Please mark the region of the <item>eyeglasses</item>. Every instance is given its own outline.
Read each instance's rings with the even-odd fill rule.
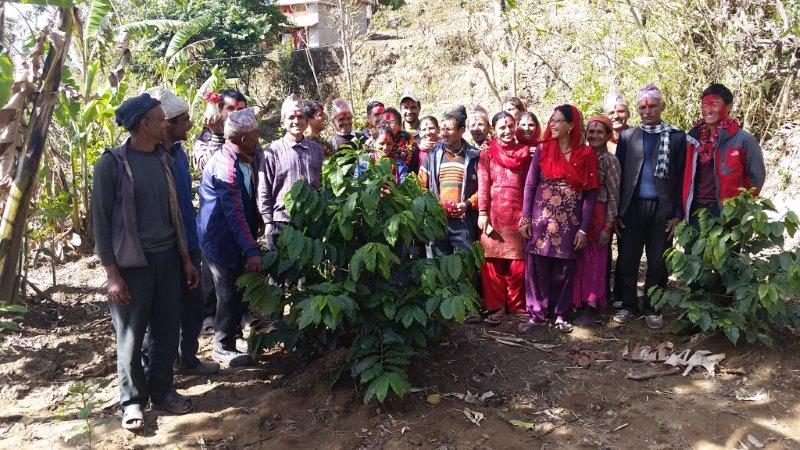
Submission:
[[[567,121],[564,119],[553,119],[551,118],[548,123],[552,124],[556,124],[564,122],[566,123]]]

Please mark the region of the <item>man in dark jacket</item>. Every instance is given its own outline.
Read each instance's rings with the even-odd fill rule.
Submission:
[[[140,430],[145,426],[143,412],[148,400],[152,400],[154,408],[182,414],[193,410],[193,401],[180,395],[173,388],[173,363],[177,355],[182,273],[189,288],[197,287],[198,274],[190,259],[173,176],[173,160],[161,144],[167,124],[160,102],[145,93],[122,103],[115,113],[117,123],[131,133],[129,138],[122,146],[105,151],[95,166],[91,201],[96,252],[107,273],[107,289],[112,320],[116,331],[117,361],[123,429]],[[145,332],[149,329],[150,338],[147,347],[147,364],[142,364],[142,349]]]
[[[765,181],[766,171],[761,148],[753,135],[745,131],[730,115],[733,104],[733,93],[722,84],[713,84],[703,92],[701,105],[702,119],[688,134],[687,157],[683,181],[682,204],[686,219],[695,227],[699,227],[696,211],[706,209],[713,216],[719,216],[724,199],[739,196],[739,188],[752,189],[758,195]]]
[[[618,323],[627,323],[637,311],[643,313],[650,328],[655,329],[663,327],[663,317],[656,314],[651,305],[647,293],[651,286],[666,286],[667,272],[664,256],[674,228],[682,216],[680,193],[686,149],[686,134],[661,121],[664,104],[661,92],[655,85],[647,84],[637,92],[637,108],[642,120],[640,125],[623,131],[620,137],[616,152],[622,170],[618,227],[620,238],[615,280],[615,295],[622,303],[622,308],[613,318]],[[642,250],[646,249],[647,269],[642,309],[638,308],[637,280]]]
[[[435,248],[445,253],[468,248],[477,238],[477,220],[478,214],[477,195],[478,185],[477,168],[480,151],[466,142],[463,138],[466,128],[466,109],[462,106],[444,116],[441,125],[442,141],[432,149],[419,173],[420,184],[440,200],[447,213],[448,219],[447,234],[445,238],[434,243]]]
[[[229,114],[225,123],[224,132],[226,141],[223,147],[211,157],[203,172],[200,188],[200,209],[197,221],[199,241],[204,260],[212,274],[217,300],[217,310],[215,320],[215,343],[212,357],[215,361],[233,366],[245,366],[252,363],[245,340],[241,339],[242,333],[240,324],[244,311],[242,293],[236,286],[236,280],[244,271],[253,272],[261,270],[261,251],[255,239],[261,226],[261,220],[256,207],[256,165],[255,156],[258,149],[259,131],[252,108],[246,108]]]

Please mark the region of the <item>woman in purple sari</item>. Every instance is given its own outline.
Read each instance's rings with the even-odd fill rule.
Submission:
[[[528,240],[526,246],[526,305],[531,320],[519,325],[519,331],[523,333],[531,332],[546,323],[547,319],[555,319],[555,329],[569,334],[573,327],[565,320],[572,303],[574,261],[581,249],[586,245],[588,228],[600,184],[597,156],[591,148],[584,144],[582,117],[578,109],[571,105],[562,105],[555,109],[550,119],[542,142],[535,151],[528,173],[524,190],[523,213],[520,223],[520,231]]]

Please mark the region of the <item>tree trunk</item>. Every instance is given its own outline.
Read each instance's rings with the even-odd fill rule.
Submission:
[[[18,284],[17,264],[21,250],[22,238],[27,228],[27,218],[31,199],[35,189],[35,181],[41,161],[61,79],[62,68],[67,55],[72,33],[73,20],[71,12],[65,8],[58,8],[59,28],[63,34],[52,39],[43,68],[40,87],[31,115],[26,134],[26,145],[23,150],[0,225],[0,300],[13,301]],[[60,45],[54,45],[61,39]]]

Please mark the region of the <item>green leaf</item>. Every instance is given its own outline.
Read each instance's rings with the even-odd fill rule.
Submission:
[[[724,331],[726,335],[731,342],[735,344],[737,343],[740,337],[740,331],[738,327],[734,325],[730,325],[730,326],[724,328]]]
[[[406,377],[402,373],[396,372],[388,372],[386,376],[387,376],[389,384],[392,390],[396,396],[402,398],[408,391],[411,387]]]
[[[211,26],[214,20],[214,19],[211,15],[197,17],[186,22],[173,36],[169,43],[164,56],[167,61],[171,60],[175,55],[186,47],[187,43],[197,35]]]
[[[387,395],[391,380],[389,373],[385,373],[375,380],[377,385],[376,388],[375,395],[377,399],[380,403],[383,403]]]
[[[462,270],[462,263],[461,259],[458,254],[454,254],[446,257],[447,261],[446,265],[451,278],[455,281],[459,280]]]
[[[14,3],[27,4],[38,5],[51,6],[55,6],[63,8],[70,8],[73,4],[72,0],[18,0],[11,2]]]
[[[0,54],[0,107],[5,106],[9,99],[11,94],[11,88],[13,83],[14,73],[14,65],[8,55],[4,54]]]
[[[303,329],[313,323],[319,323],[321,319],[321,315],[319,310],[309,304],[304,308],[302,310],[301,316],[298,325],[299,329]]]
[[[177,30],[186,23],[180,20],[160,19],[149,19],[128,23],[120,26],[117,31],[126,33],[130,39],[136,39],[156,32],[171,31],[173,32]],[[205,92],[199,94],[202,96]]]
[[[759,285],[758,292],[758,296],[761,301],[765,298],[769,291],[769,284],[767,283]]]
[[[383,309],[385,316],[389,319],[393,319],[395,316],[396,309],[396,305],[393,300],[389,299],[389,301],[385,301],[383,304]]]
[[[111,0],[94,0],[91,5],[87,18],[85,31],[84,33],[87,39],[90,40],[96,36],[103,22],[111,11],[112,9]]]
[[[452,300],[446,297],[441,303],[439,307],[440,312],[445,319],[449,320],[453,318],[454,312],[454,308]]]

